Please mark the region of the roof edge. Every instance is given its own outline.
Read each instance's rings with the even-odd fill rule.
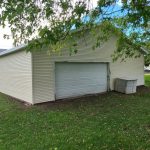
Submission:
[[[21,50],[27,46],[27,44],[24,44],[10,49],[8,49],[0,53],[0,56],[4,56],[10,54]]]
[[[147,49],[143,48],[145,47],[140,47],[141,50],[144,54],[149,55],[150,54]]]

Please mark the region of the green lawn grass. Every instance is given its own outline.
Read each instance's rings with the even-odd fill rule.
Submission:
[[[150,87],[150,73],[149,75],[145,75],[145,85]]]
[[[45,105],[31,106],[25,106],[17,101],[11,100],[6,96],[0,94],[0,150],[89,150],[87,149],[96,150],[150,150],[150,89],[145,88],[140,90],[137,94],[129,95],[120,94],[113,92],[108,93],[103,95],[95,96],[84,98],[77,99],[73,101],[64,102],[58,103],[53,103]],[[148,80],[147,75],[145,80]]]

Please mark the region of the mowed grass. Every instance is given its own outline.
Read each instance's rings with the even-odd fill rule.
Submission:
[[[145,75],[145,85],[150,87],[150,74],[146,74],[148,75]]]
[[[4,95],[0,94],[0,150],[89,150],[87,149],[96,150],[150,150],[150,88],[145,88],[143,87],[138,90],[137,94],[129,95],[120,94],[113,92],[101,95],[88,97],[69,101],[45,104],[36,106],[25,106],[21,103],[13,100]],[[146,83],[148,83],[149,77],[146,76]]]

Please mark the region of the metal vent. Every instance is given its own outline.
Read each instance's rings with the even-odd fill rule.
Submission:
[[[136,93],[137,79],[133,79],[121,78],[116,78],[115,81],[115,91],[123,93],[128,94]]]

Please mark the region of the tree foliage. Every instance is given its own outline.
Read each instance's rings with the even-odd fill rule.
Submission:
[[[145,66],[149,66],[150,64],[150,54],[149,54],[145,56]]]
[[[145,43],[150,39],[150,29],[149,25],[150,17],[149,18],[150,10],[150,5],[149,0],[122,0],[122,4],[118,10],[115,10],[115,4],[117,4],[118,0],[98,0],[96,8],[93,8],[91,0],[31,0],[4,0],[0,2],[0,25],[4,27],[8,24],[11,30],[15,45],[22,43],[28,43],[31,51],[31,47],[40,47],[47,46],[55,52],[65,46],[66,41],[70,40],[70,47],[76,47],[76,43],[77,44],[72,35],[73,29],[80,30],[84,33],[87,29],[91,31],[99,24],[102,24],[101,29],[103,32],[103,36],[99,37],[96,36],[97,44],[92,46],[94,47],[100,46],[100,42],[108,39],[108,33],[112,32],[112,26],[117,27],[120,33],[120,38],[118,41],[118,48],[116,52],[115,58],[120,57],[132,57],[141,46],[148,48]],[[73,51],[76,52],[76,49]],[[4,36],[7,37],[7,35]]]
[[[149,52],[146,56],[145,54],[145,66],[149,66],[150,64],[150,54]],[[150,50],[150,41],[148,42],[143,43],[146,45],[147,45],[147,46]]]

